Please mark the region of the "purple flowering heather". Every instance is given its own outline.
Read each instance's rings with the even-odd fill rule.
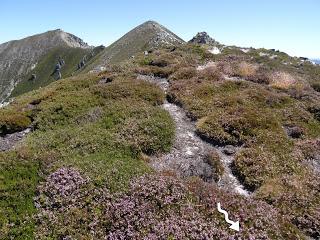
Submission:
[[[72,194],[80,188],[80,187],[88,182],[88,179],[81,176],[81,174],[76,170],[72,168],[60,168],[60,169],[53,173],[47,178],[47,182],[44,188],[44,192],[45,191],[48,193],[52,194],[52,196],[58,195],[64,197],[64,196],[68,196]]]
[[[299,237],[286,221],[270,206],[263,202],[252,199],[246,199],[240,196],[225,192],[213,185],[206,184],[201,181],[184,181],[173,176],[154,174],[143,176],[132,180],[127,191],[122,193],[110,194],[108,190],[104,188],[99,189],[74,169],[62,168],[49,176],[46,181],[39,189],[40,194],[37,200],[40,207],[40,212],[37,217],[38,222],[37,237],[42,238],[77,239],[107,239],[111,240],[126,239],[164,240],[173,239],[192,239],[196,240],[217,239],[227,240],[236,239],[299,239]],[[240,220],[241,227],[240,232],[232,231],[216,208],[217,201],[222,202],[224,208],[229,211],[231,220]]]

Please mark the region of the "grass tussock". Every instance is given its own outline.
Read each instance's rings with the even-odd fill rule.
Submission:
[[[212,151],[207,154],[205,162],[206,161],[211,167],[213,172],[213,177],[216,182],[218,182],[224,173],[225,170],[223,165],[217,152],[216,151]]]
[[[277,72],[273,74],[272,75],[270,81],[270,85],[276,88],[283,89],[287,89],[296,84],[297,82],[295,78],[289,74],[284,72]]]
[[[198,71],[198,73],[196,77],[199,79],[202,79],[208,81],[220,81],[224,79],[222,74],[221,73],[215,66],[211,66],[207,67],[202,70]]]
[[[257,65],[253,64],[243,61],[236,66],[235,75],[240,77],[243,78],[248,79],[246,78],[251,78],[256,74],[259,67]]]

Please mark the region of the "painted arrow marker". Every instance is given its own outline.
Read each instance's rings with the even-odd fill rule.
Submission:
[[[232,225],[228,228],[230,228],[236,231],[239,231],[240,228],[239,221],[234,222],[230,220],[229,220],[227,211],[226,211],[222,209],[221,208],[220,201],[217,205],[218,210],[219,212],[224,214],[226,222]]]

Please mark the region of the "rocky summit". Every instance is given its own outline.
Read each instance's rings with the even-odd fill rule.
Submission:
[[[192,43],[197,44],[201,44],[214,45],[218,43],[215,39],[211,38],[207,33],[208,32],[198,32],[200,33],[196,33],[198,34],[192,38],[189,42]]]

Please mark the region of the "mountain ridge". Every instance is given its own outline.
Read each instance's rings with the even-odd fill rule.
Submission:
[[[87,239],[183,239],[231,239],[319,239],[320,218],[317,210],[320,202],[319,189],[320,153],[320,67],[303,58],[292,57],[278,50],[246,48],[212,43],[209,36],[201,33],[196,43],[187,43],[158,23],[148,21],[129,32],[108,48],[72,48],[74,42],[77,46],[77,39],[57,31],[49,33],[57,37],[60,45],[45,53],[24,79],[36,74],[38,78],[28,81],[20,81],[13,91],[14,98],[10,104],[0,109],[0,191],[4,197],[0,197],[0,239],[76,239],[80,237]],[[232,215],[232,220],[240,224],[240,231],[234,232],[225,223],[221,214],[213,210],[218,204]],[[61,81],[50,76],[62,59]],[[106,68],[88,73],[84,70],[101,64]],[[83,67],[79,60],[87,62]]]
[[[82,51],[86,51],[92,48],[81,39],[72,34],[65,32],[60,29],[56,29],[24,38],[19,40],[15,40],[4,43],[0,45],[0,69],[4,69],[0,73],[0,102],[2,102],[9,97],[11,93],[17,84],[22,81],[26,81],[27,76],[36,66],[39,61],[47,54],[55,48],[74,49],[79,49]]]

